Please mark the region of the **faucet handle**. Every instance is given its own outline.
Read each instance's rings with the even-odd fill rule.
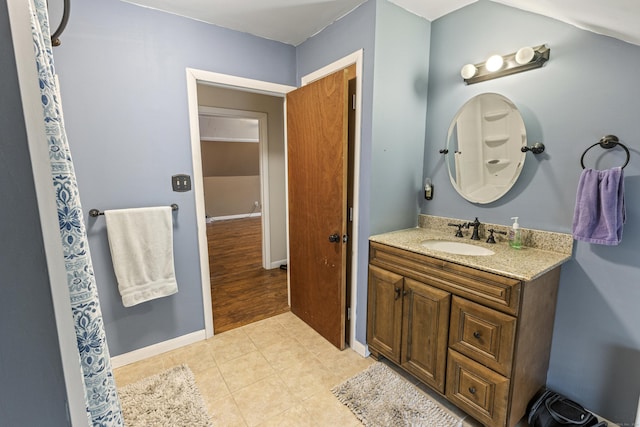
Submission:
[[[458,227],[457,231],[456,232],[455,237],[459,237],[461,238],[463,237],[462,230],[461,232],[462,227],[465,227],[465,223],[462,224],[448,223],[448,226]]]
[[[504,231],[500,231],[492,229],[491,229],[486,230],[490,233],[488,238],[486,242],[488,243],[492,243],[492,244],[496,243],[494,236],[494,232],[495,233],[506,235],[508,233]]]

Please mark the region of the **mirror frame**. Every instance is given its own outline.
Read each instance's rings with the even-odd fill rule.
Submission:
[[[527,145],[526,128],[519,110],[511,100],[498,93],[481,93],[468,100],[458,111],[451,122],[447,136],[446,151],[445,157],[451,183],[455,190],[464,198],[472,203],[487,204],[500,199],[512,188],[520,175],[526,158],[526,153],[521,151],[522,147]],[[468,147],[463,150],[459,147],[459,133],[470,134],[474,131],[482,133],[475,139],[466,137]],[[472,182],[473,190],[465,190],[460,182]],[[488,111],[482,111],[483,104],[492,104]],[[474,163],[470,159],[482,155],[480,162]],[[464,163],[470,166],[465,173],[460,166]],[[470,156],[463,158],[463,151],[467,153],[471,152]],[[495,133],[500,129],[502,133]],[[474,110],[479,110],[474,114]]]

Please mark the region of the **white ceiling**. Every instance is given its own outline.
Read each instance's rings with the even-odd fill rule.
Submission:
[[[367,0],[122,0],[128,2],[194,19],[296,46],[353,10]],[[640,46],[640,1],[636,0],[491,0],[496,2],[557,19],[583,29],[610,36],[635,44]],[[476,1],[477,0],[389,0],[408,10],[431,21]]]

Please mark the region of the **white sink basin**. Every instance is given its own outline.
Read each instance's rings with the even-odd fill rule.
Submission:
[[[482,256],[487,256],[495,254],[495,252],[489,249],[483,247],[461,242],[438,240],[426,240],[421,243],[422,246],[429,249],[459,255]]]

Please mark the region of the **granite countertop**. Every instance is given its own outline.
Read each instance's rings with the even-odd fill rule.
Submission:
[[[454,237],[454,231],[446,227],[428,228],[420,227],[390,232],[370,237],[370,241],[376,242],[416,253],[482,270],[525,281],[529,281],[536,278],[569,260],[571,256],[573,239],[570,235],[559,233],[540,232],[536,234],[535,230],[523,230],[523,236],[527,232],[527,241],[532,244],[518,249],[512,249],[502,235],[496,244],[485,243],[486,238],[476,241],[469,239],[470,233],[465,233],[465,237],[461,238]],[[459,255],[430,249],[423,247],[420,242],[431,239],[461,242],[480,246],[494,251],[495,255],[483,256]],[[444,219],[444,222],[457,220]]]

